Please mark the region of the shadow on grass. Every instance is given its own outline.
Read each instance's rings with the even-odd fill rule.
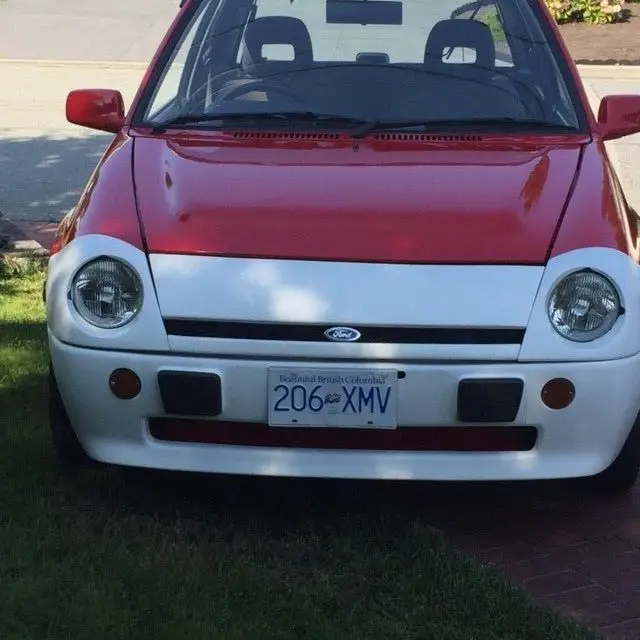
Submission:
[[[45,393],[44,362],[46,350],[46,329],[44,321],[12,321],[0,320],[0,347],[2,354],[0,368],[0,418],[10,423],[24,420],[26,414],[40,416]],[[0,295],[7,296],[20,295],[23,291],[16,281],[0,281]]]
[[[4,295],[8,296],[16,294],[20,291],[20,287],[16,279],[6,279],[0,278],[0,295]]]
[[[2,343],[18,343],[27,348],[38,347],[41,352],[46,340],[46,326],[44,321],[34,321],[14,322],[0,321],[0,335],[2,335]],[[0,281],[0,295],[9,295],[18,293],[19,289],[13,288],[9,282],[6,287]]]
[[[397,519],[416,522],[441,530],[463,547],[476,551],[507,545],[520,544],[551,546],[575,543],[604,535],[615,510],[616,501],[581,494],[571,482],[503,483],[456,483],[398,482],[260,478],[174,473],[122,469],[123,491],[109,497],[120,506],[137,513],[142,511],[154,516],[172,518],[178,513],[192,517],[259,518],[278,533],[305,520],[343,519],[355,516]],[[628,503],[630,499],[619,499],[617,505]]]

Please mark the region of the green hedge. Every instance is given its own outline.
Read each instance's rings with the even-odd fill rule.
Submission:
[[[605,24],[615,22],[621,20],[623,16],[624,4],[624,0],[545,0],[546,3],[552,14],[558,23],[575,22],[584,22],[592,24]]]

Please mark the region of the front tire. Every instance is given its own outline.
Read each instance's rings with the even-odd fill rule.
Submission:
[[[65,469],[72,470],[94,467],[98,464],[89,457],[79,441],[70,421],[62,400],[51,364],[49,368],[49,419],[52,439],[59,461]]]

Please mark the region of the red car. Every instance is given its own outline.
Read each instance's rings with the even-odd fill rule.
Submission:
[[[634,484],[640,467],[640,329],[640,282],[637,217],[627,205],[603,142],[640,131],[640,96],[607,96],[594,119],[575,67],[542,0],[490,0],[459,6],[454,0],[187,0],[157,53],[127,116],[117,90],[80,90],[68,95],[67,116],[72,123],[117,134],[76,206],[60,227],[50,262],[45,295],[51,356],[51,429],[60,459],[71,466],[97,462],[168,469],[241,474],[391,479],[488,480],[590,477],[596,486],[624,491]]]

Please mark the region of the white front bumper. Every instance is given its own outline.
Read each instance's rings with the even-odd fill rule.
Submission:
[[[267,419],[267,368],[277,366],[313,368],[370,368],[372,363],[305,362],[195,357],[167,353],[146,354],[79,348],[62,343],[48,333],[55,373],[69,416],[84,447],[94,459],[107,463],[162,469],[239,474],[374,479],[457,480],[489,480],[546,479],[594,475],[605,469],[614,459],[624,443],[640,409],[640,356],[600,362],[536,363],[384,364],[385,368],[397,368],[407,373],[399,385],[398,418],[399,426],[462,426],[456,422],[456,397],[458,380],[468,377],[521,378],[524,382],[524,392],[517,420],[508,426],[534,426],[540,430],[536,447],[529,452],[481,453],[348,451],[195,444],[175,444],[152,439],[147,424],[148,419],[165,415],[157,383],[157,372],[168,369],[217,373],[222,378],[223,410],[220,421],[265,423]],[[545,407],[540,400],[540,389],[549,378],[567,377],[576,385],[576,400],[566,409],[556,412]],[[133,400],[121,401],[110,393],[107,382],[110,372],[119,367],[133,368],[142,379],[142,393]]]

